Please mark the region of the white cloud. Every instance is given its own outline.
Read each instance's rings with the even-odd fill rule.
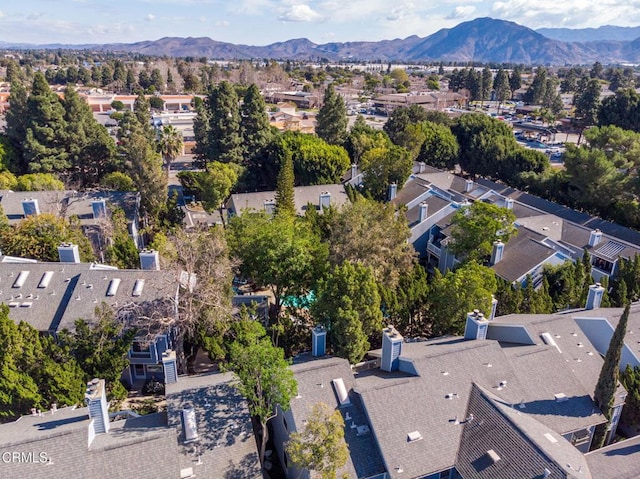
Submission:
[[[4,13],[5,12],[0,11],[0,18],[2,18],[6,16]]]
[[[154,15],[150,13],[146,15],[145,20],[149,22],[150,22],[156,19],[155,15]]]
[[[392,9],[390,14],[386,16],[386,19],[390,21],[397,21],[402,19],[413,14],[414,4],[410,2]]]
[[[226,21],[218,21],[213,24],[217,27],[225,27],[225,28],[229,26],[230,24],[230,22],[225,20]]]
[[[464,6],[457,6],[450,14],[445,17],[448,19],[460,19],[467,18],[472,15],[476,11],[476,7],[472,5],[466,5]]]
[[[321,20],[322,16],[306,4],[295,4],[284,10],[282,14],[278,18],[279,20],[287,22],[311,22]]]

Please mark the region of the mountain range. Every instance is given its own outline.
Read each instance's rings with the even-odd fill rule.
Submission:
[[[563,65],[568,64],[590,64],[596,61],[606,64],[621,63],[640,63],[640,28],[606,27],[579,30],[559,29],[543,29],[536,31],[513,22],[489,18],[479,18],[438,32],[423,38],[414,35],[406,38],[371,42],[363,41],[316,44],[307,39],[294,39],[265,46],[253,46],[216,41],[206,37],[193,38],[167,37],[152,41],[95,45],[12,45],[0,42],[0,48],[67,48],[77,50],[118,51],[160,56],[184,57],[188,56],[221,59],[247,59],[264,58],[310,60],[324,58],[330,60],[428,61],[486,62]]]

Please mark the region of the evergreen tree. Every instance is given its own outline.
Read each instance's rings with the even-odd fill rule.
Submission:
[[[615,401],[615,394],[618,387],[620,372],[620,360],[625,338],[630,308],[630,303],[627,303],[623,313],[615,330],[611,339],[594,393],[594,400],[607,420],[606,423],[596,426],[592,444],[592,449],[596,449],[602,447],[605,443],[609,422],[611,418]]]
[[[255,84],[251,84],[248,88],[243,100],[240,110],[242,139],[246,155],[250,159],[260,154],[270,141],[272,137],[271,128],[266,110],[266,104],[258,88]]]
[[[32,90],[27,100],[27,122],[26,137],[23,145],[24,157],[30,172],[61,172],[70,166],[66,149],[67,123],[64,118],[64,108],[59,98],[50,88],[42,72],[37,72],[34,77]]]
[[[507,73],[501,66],[495,77],[493,84],[493,88],[495,92],[495,98],[499,103],[498,108],[498,112],[500,111],[500,107],[504,102],[510,98],[511,92],[509,82],[509,78]]]
[[[332,84],[327,87],[324,96],[323,105],[320,109],[316,118],[316,134],[328,143],[334,145],[343,145],[347,137],[347,122],[346,107],[342,98],[336,93]]]
[[[209,110],[203,100],[199,97],[194,97],[193,106],[196,112],[196,116],[194,120],[193,127],[195,140],[194,157],[196,165],[200,168],[204,168],[208,160],[209,148],[209,137],[210,119]]]
[[[625,369],[621,375],[621,381],[628,393],[620,420],[625,426],[637,429],[640,425],[640,367],[635,365],[632,369],[631,364],[627,364]]]
[[[487,65],[482,71],[481,82],[481,101],[489,100],[491,96],[491,92],[493,85],[493,76],[491,70]]]
[[[28,167],[24,159],[24,155],[23,144],[26,139],[28,122],[27,105],[27,101],[28,95],[25,87],[19,80],[11,84],[9,99],[10,107],[5,116],[6,121],[5,132],[16,152],[15,164],[11,164],[11,169],[18,174],[27,173]]]
[[[290,151],[285,151],[277,181],[276,195],[276,214],[283,215],[295,216],[297,211],[295,203],[294,184],[295,181],[293,163],[292,157]]]
[[[521,75],[521,69],[517,66],[516,66],[509,77],[509,84],[511,91],[512,98],[516,90],[520,89],[522,84]]]
[[[216,87],[212,89],[208,97],[209,117],[209,123],[207,145],[207,159],[227,163],[231,162],[239,164],[243,164],[243,149],[240,122],[240,115],[237,94],[232,84],[224,80]]]

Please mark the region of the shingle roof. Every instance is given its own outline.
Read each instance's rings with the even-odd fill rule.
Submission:
[[[181,469],[192,467],[196,476],[214,479],[257,479],[262,478],[256,445],[246,400],[240,396],[233,384],[233,375],[229,373],[214,373],[194,376],[180,377],[177,383],[166,385],[169,425],[178,430],[178,439],[179,460]],[[198,441],[185,445],[180,416],[183,408],[194,408],[197,422]]]
[[[491,267],[497,275],[506,280],[512,282],[518,280],[529,272],[538,265],[555,255],[556,251],[550,247],[545,245],[540,241],[545,237],[524,228],[520,227],[517,234],[511,237],[505,246],[502,260]]]
[[[594,478],[601,479],[637,479],[640,475],[640,436],[623,441],[618,442],[607,447],[588,453],[585,457]]]

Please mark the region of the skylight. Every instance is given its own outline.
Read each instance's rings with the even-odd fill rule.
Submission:
[[[418,431],[413,431],[409,433],[408,432],[407,438],[408,442],[414,442],[423,439],[423,438],[420,432]]]
[[[53,276],[54,272],[52,271],[45,271],[37,287],[41,289],[47,288]]]
[[[110,281],[106,295],[107,296],[114,296],[117,292],[121,279],[119,278],[114,278]]]

